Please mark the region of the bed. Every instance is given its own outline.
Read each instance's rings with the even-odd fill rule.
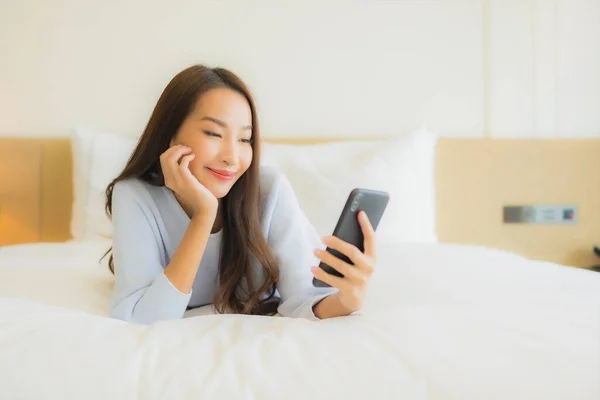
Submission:
[[[600,397],[600,280],[594,272],[524,258],[508,252],[474,246],[420,243],[383,246],[364,311],[355,316],[315,322],[289,318],[213,315],[209,308],[190,311],[183,320],[146,326],[129,324],[105,317],[113,279],[99,259],[106,247],[106,241],[11,246],[0,250],[0,364],[3,398],[119,399],[214,398],[275,399],[339,398],[434,399],[596,399]]]
[[[405,193],[391,212],[379,235],[379,260],[363,310],[354,316],[318,321],[285,318],[213,314],[209,306],[189,311],[182,320],[139,325],[107,318],[106,311],[114,280],[101,257],[110,245],[110,226],[97,211],[100,198],[94,192],[112,172],[110,161],[100,160],[102,168],[81,164],[87,150],[76,144],[74,203],[71,227],[74,238],[62,243],[31,243],[0,248],[0,386],[3,399],[215,399],[368,399],[595,399],[600,398],[600,276],[593,271],[527,258],[516,253],[485,246],[443,243],[436,240],[427,162],[432,143],[423,141],[422,132],[408,142],[397,142],[393,154],[405,154],[401,161],[387,160],[382,148],[346,145],[345,152],[351,160],[362,160],[351,180],[340,179],[349,172],[330,164],[327,178],[315,164],[332,148],[265,148],[265,163],[276,164],[290,177],[306,212],[320,232],[329,230],[335,221],[339,199],[334,197],[313,208],[301,180],[312,176],[311,183],[323,188],[335,181],[342,198],[348,185],[368,183],[395,193]],[[383,165],[393,165],[399,177],[392,182],[384,176],[373,175]],[[95,136],[93,152],[105,154]],[[117,139],[104,137],[107,148],[113,148]],[[400,211],[406,207],[413,211],[409,216]],[[125,143],[120,145],[123,155],[128,153]],[[121,161],[110,158],[115,169]],[[405,191],[411,183],[416,192]]]

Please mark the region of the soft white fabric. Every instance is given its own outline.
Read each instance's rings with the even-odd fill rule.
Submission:
[[[320,235],[331,234],[347,197],[354,187],[363,187],[386,190],[391,194],[390,203],[378,230],[378,236],[381,241],[436,242],[435,185],[434,178],[436,135],[424,127],[411,133],[387,140],[334,142],[307,146],[264,143],[262,164],[275,167],[287,176],[298,197],[301,207]],[[108,184],[123,169],[138,140],[110,133],[85,129],[76,129],[72,134],[74,157],[74,198],[71,229],[74,239],[84,240],[112,237],[112,226],[104,211],[104,192]]]
[[[363,311],[355,316],[314,322],[301,319],[213,315],[163,322],[148,326],[129,324],[105,317],[112,276],[96,262],[108,243],[73,243],[0,248],[0,381],[3,398],[118,399],[202,398],[295,399],[423,399],[446,400],[510,399],[545,400],[595,400],[600,398],[600,273],[531,260],[509,253],[480,247],[439,244],[393,244],[380,246],[379,261]]]
[[[102,258],[111,245],[110,240],[98,240],[96,241],[72,241],[64,243],[44,243],[16,245],[7,247],[0,247],[0,296],[27,299],[59,307],[63,307],[97,315],[107,316],[108,300],[112,294],[114,279],[108,268],[108,257]]]
[[[424,127],[408,134],[387,140],[365,141],[346,141],[307,145],[294,145],[270,143],[263,143],[263,164],[274,166],[287,176],[295,190],[302,208],[320,235],[331,234],[348,196],[353,188],[360,187],[390,192],[390,201],[377,231],[379,240],[383,242],[436,242],[435,181],[434,176],[436,135]]]
[[[112,226],[105,213],[105,198],[104,193],[109,183],[123,170],[138,140],[120,136],[110,133],[83,128],[79,128],[71,132],[73,155],[73,184],[74,198],[72,210],[71,232],[74,239],[81,240],[108,238],[112,236]]]

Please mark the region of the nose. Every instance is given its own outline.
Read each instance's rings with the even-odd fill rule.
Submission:
[[[237,163],[238,155],[238,148],[237,143],[235,139],[227,139],[222,141],[220,156],[221,160],[229,165],[234,165]]]

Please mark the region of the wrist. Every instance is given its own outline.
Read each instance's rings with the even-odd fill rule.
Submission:
[[[313,312],[317,318],[324,319],[333,317],[346,316],[351,314],[356,311],[348,308],[342,303],[339,297],[339,293],[333,293],[323,299],[313,306]]]
[[[208,224],[212,229],[212,226],[216,218],[216,212],[211,212],[207,210],[201,210],[203,211],[198,211],[193,213],[192,218],[191,217],[192,222],[197,222],[203,225]]]
[[[341,293],[337,292],[332,295],[340,310],[347,315],[351,314],[357,311],[359,310],[357,309],[353,309],[348,307],[344,305],[344,303],[340,298],[340,294]]]

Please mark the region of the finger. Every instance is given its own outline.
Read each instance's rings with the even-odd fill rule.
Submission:
[[[376,247],[375,232],[371,224],[367,215],[365,211],[360,211],[358,217],[364,238],[364,254],[368,257],[375,258],[376,254]]]
[[[182,157],[182,156],[187,155],[192,153],[192,149],[188,147],[182,146],[181,147],[177,149],[170,155],[168,159],[170,163],[175,164],[180,164]]]
[[[190,179],[194,179],[197,180],[190,170],[189,167],[189,163],[195,158],[195,154],[193,153],[182,157],[181,163],[179,164],[178,177],[180,183],[185,185],[185,184],[190,182]]]
[[[178,161],[181,156],[187,152],[191,152],[191,149],[185,146],[177,145],[173,146],[163,153],[160,158],[162,173],[164,177],[165,183],[166,186],[172,188],[178,184],[179,179],[179,174],[175,173],[175,169]]]
[[[338,289],[341,291],[347,291],[349,288],[349,283],[343,278],[338,277],[330,274],[325,271],[321,268],[316,266],[311,268],[314,277],[328,284],[333,287]]]
[[[182,170],[183,168],[183,171],[189,171],[189,163],[195,158],[195,154],[193,153],[186,155],[181,158],[181,161],[179,165]]]
[[[348,257],[355,266],[359,268],[364,270],[369,263],[366,257],[357,247],[342,240],[337,237],[333,236],[330,236],[323,238],[324,243],[331,249],[336,250],[342,254]]]
[[[178,151],[179,149],[187,147],[188,146],[177,145],[173,145],[170,147],[161,154],[161,159],[166,159],[171,156],[174,152]]]
[[[167,168],[167,172],[174,181],[174,184],[177,185],[181,182],[181,171],[178,172],[177,169],[180,165],[180,159],[185,155],[191,153],[192,150],[189,147],[178,145],[172,148],[173,151],[168,155],[166,160]]]
[[[323,262],[340,273],[346,278],[352,281],[363,284],[366,283],[366,277],[356,267],[351,265],[347,263],[330,253],[324,250],[316,249],[314,254]]]
[[[164,153],[165,161],[169,164],[173,165],[178,164],[180,159],[183,155],[191,153],[191,148],[184,146],[178,145],[172,147]]]

